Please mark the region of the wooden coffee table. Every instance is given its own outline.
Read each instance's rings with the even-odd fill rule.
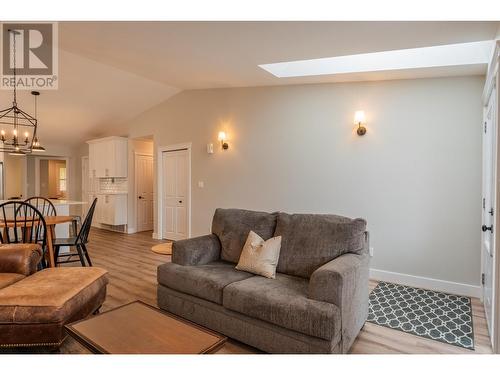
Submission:
[[[217,333],[174,315],[151,306],[140,301],[136,301],[108,311],[70,324],[65,327],[69,334],[93,353],[106,354],[199,354],[215,352],[224,344],[227,338]]]

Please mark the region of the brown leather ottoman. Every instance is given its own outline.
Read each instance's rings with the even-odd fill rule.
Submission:
[[[97,310],[102,304],[106,295],[106,286],[108,282],[106,275],[107,271],[97,267],[57,267],[43,270],[14,283],[0,290],[0,347],[25,346],[59,346],[65,337],[64,325],[71,322],[84,318]]]

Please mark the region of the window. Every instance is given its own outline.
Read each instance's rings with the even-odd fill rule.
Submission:
[[[66,169],[65,167],[61,167],[60,169],[59,167],[59,191],[62,192],[66,192],[67,188],[66,183],[67,185],[66,178]]]

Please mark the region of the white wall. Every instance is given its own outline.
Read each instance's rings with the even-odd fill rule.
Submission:
[[[444,78],[378,82],[185,91],[141,115],[130,123],[129,136],[136,137],[154,134],[155,147],[193,141],[192,168],[192,221],[193,235],[208,234],[213,213],[216,207],[234,207],[271,211],[331,213],[367,219],[374,249],[372,268],[469,284],[478,285],[480,269],[481,136],[483,77]],[[361,138],[354,133],[353,115],[356,109],[366,110],[368,134]],[[224,129],[229,137],[229,150],[224,152],[218,147],[217,132]],[[205,151],[207,142],[214,142],[216,153],[210,156]],[[205,189],[197,188],[197,181],[205,181]]]
[[[4,184],[5,192],[5,199],[8,199],[12,197],[23,197],[24,193],[24,188],[23,190],[24,183],[25,165],[24,156],[12,156],[7,153],[4,156],[4,170],[5,180]]]

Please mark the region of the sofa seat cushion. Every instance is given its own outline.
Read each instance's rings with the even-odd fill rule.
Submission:
[[[360,253],[364,250],[366,223],[365,219],[352,219],[336,215],[316,214],[293,214],[279,213],[274,236],[282,236],[281,250],[277,268],[277,272],[307,278],[318,268],[341,255],[347,253]]]
[[[16,273],[0,273],[0,289],[1,289],[17,282],[25,277],[24,275]]]
[[[214,215],[212,225],[212,233],[216,235],[219,239],[221,244],[221,259],[233,263],[238,263],[243,247],[250,231],[252,231],[259,235],[263,240],[267,240],[272,237],[276,227],[276,214],[238,209],[222,209],[218,208]]]
[[[216,261],[204,265],[192,266],[184,266],[173,263],[166,263],[158,267],[158,283],[165,286],[180,292],[186,293],[215,303],[222,304],[222,293],[224,288],[231,283],[249,278],[254,275],[246,272],[236,270],[234,264],[220,261]]]
[[[278,273],[275,280],[257,276],[230,284],[224,289],[223,298],[223,306],[228,309],[298,332],[327,340],[335,341],[340,339],[340,331],[341,325],[339,308],[334,304],[313,300],[307,298],[308,280],[301,278]]]
[[[84,308],[88,302],[104,291],[107,284],[106,270],[96,267],[58,267],[46,269],[36,273],[0,290],[0,324],[13,323],[31,324],[36,323],[58,323],[65,322]]]

